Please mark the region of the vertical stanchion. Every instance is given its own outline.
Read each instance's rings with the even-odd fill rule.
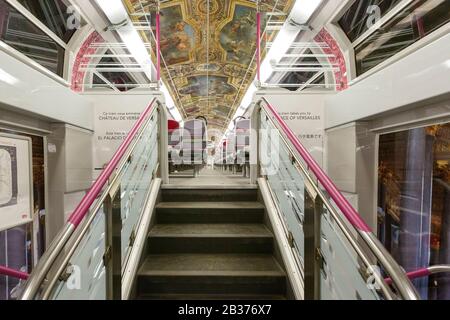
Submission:
[[[260,128],[261,112],[261,108],[260,104],[256,104],[254,108],[253,112],[250,118],[250,125],[251,129],[250,134],[250,178],[251,184],[257,184],[257,179],[259,178],[261,170],[260,169],[259,155],[260,149]]]
[[[256,54],[257,74],[257,81],[259,87],[261,80],[260,70],[261,60],[261,14],[259,10],[259,3],[257,3],[256,23],[257,27],[256,48]]]
[[[106,296],[108,300],[121,300],[122,296],[121,287],[122,279],[121,275],[122,269],[121,238],[122,223],[121,216],[121,197],[120,186],[114,196],[108,195],[104,203],[104,205],[106,216],[106,225],[105,236],[106,241],[105,246],[104,263],[106,270]]]
[[[157,65],[156,67],[157,71],[156,78],[159,87],[159,83],[161,78],[161,61],[160,42],[160,13],[158,8],[158,11],[156,15],[156,53],[157,57],[156,61]]]
[[[168,147],[169,143],[168,132],[168,119],[166,110],[167,110],[166,106],[158,103],[157,122],[155,129],[159,130],[159,134],[157,136],[159,164],[159,175],[162,180],[162,184],[169,184],[169,152]]]
[[[305,241],[304,244],[305,263],[304,267],[305,279],[305,300],[320,300],[320,275],[321,265],[320,242],[320,237],[321,233],[320,228],[320,221],[323,208],[323,203],[319,196],[309,191],[305,184],[304,199],[305,199],[304,208],[304,227],[303,225]]]
[[[315,249],[314,264],[314,300],[321,300],[321,272],[323,265],[323,258],[321,248],[321,221],[322,215],[324,211],[324,206],[322,198],[320,196],[316,196],[315,202],[314,215],[314,245]]]

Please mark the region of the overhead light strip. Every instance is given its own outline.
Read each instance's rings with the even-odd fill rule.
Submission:
[[[135,60],[142,65],[143,71],[149,79],[152,79],[152,62],[148,50],[146,50],[150,47],[144,44],[137,30],[132,27],[132,23],[125,7],[121,0],[95,0],[112,24],[118,24],[125,20],[128,27],[123,28],[119,28],[116,30],[124,43],[120,45],[111,44],[112,47],[119,47],[121,48],[126,47],[130,53],[134,56]]]

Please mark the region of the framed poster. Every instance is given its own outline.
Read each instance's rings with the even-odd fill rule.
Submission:
[[[32,187],[32,143],[30,138],[8,134],[0,133],[0,231],[9,229],[32,221],[33,200]]]

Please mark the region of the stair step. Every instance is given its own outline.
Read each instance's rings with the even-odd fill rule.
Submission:
[[[264,224],[158,224],[149,232],[149,243],[148,247],[149,253],[271,253],[273,250],[273,236]]]
[[[257,189],[212,189],[208,188],[204,189],[195,188],[187,189],[178,189],[180,188],[168,189],[166,188],[161,190],[162,202],[210,202],[240,202],[257,201]]]
[[[163,202],[156,205],[157,223],[163,224],[172,223],[176,224],[183,223],[255,223],[262,222],[264,213],[264,207],[261,203],[255,202]]]
[[[260,254],[166,254],[164,255],[149,255],[139,271],[138,291],[139,296],[149,294],[219,294],[250,294],[277,295],[285,293],[286,285],[286,275],[272,255]]]

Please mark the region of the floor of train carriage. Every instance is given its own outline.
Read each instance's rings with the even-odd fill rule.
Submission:
[[[175,187],[190,187],[188,186],[197,187],[212,187],[216,186],[239,187],[250,187],[250,179],[242,176],[242,172],[233,173],[230,169],[224,169],[218,166],[210,167],[212,166],[206,166],[201,169],[199,174],[197,177],[193,177],[193,170],[191,169],[170,173],[170,186]]]

